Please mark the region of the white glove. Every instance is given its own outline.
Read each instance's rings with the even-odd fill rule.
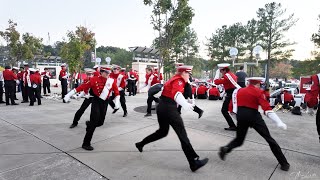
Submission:
[[[119,86],[118,91],[122,91],[124,89],[120,87]]]
[[[67,75],[66,75],[61,78],[66,79],[67,79]]]
[[[20,81],[18,80],[16,80],[16,84],[19,85],[20,83]]]
[[[90,93],[86,94],[83,96],[87,99],[88,99],[92,96],[89,94]]]
[[[119,109],[120,107],[120,95],[119,95],[115,97],[114,101],[115,105],[114,109]]]
[[[85,96],[85,92],[82,91],[79,95],[77,95],[76,99],[80,98]]]
[[[76,90],[74,89],[72,90],[67,94],[66,94],[64,98],[63,98],[65,102],[69,102],[70,101],[70,97],[74,95],[75,93],[76,95]]]
[[[184,97],[181,92],[177,92],[177,94],[175,96],[175,100],[178,104],[182,106],[183,109],[189,111],[187,110],[193,111],[194,108],[192,104],[188,103]]]
[[[220,69],[218,68],[215,75],[214,80],[219,79],[220,75]]]
[[[195,106],[195,99],[192,99],[188,98],[188,103],[193,104],[191,105]]]
[[[271,119],[272,121],[276,123],[277,127],[281,128],[285,130],[287,129],[287,125],[283,123],[276,113],[271,110],[269,111],[267,111],[265,112],[267,117]]]

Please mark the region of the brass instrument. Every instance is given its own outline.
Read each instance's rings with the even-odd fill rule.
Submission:
[[[281,109],[282,109],[283,105],[284,104],[279,103],[272,109],[275,113],[276,112]]]

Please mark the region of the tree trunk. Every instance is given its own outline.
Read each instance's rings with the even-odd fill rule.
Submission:
[[[267,66],[266,79],[265,84],[266,82],[266,87],[269,87],[269,79],[270,65],[271,55],[271,51],[272,35],[272,30],[271,32],[272,28],[270,26],[269,29],[269,33],[268,48],[268,55]]]

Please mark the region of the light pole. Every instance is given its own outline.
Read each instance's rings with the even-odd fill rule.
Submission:
[[[105,60],[106,61],[108,65],[110,65],[111,59],[110,57],[106,57]]]

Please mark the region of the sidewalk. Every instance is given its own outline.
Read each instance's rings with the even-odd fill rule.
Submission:
[[[252,129],[249,130],[246,141],[243,146],[235,150],[227,156],[226,161],[220,160],[217,154],[219,147],[227,144],[235,136],[235,132],[229,132],[222,129],[227,125],[220,111],[222,101],[197,100],[197,105],[204,109],[205,113],[201,119],[197,119],[197,113],[183,111],[182,114],[190,141],[200,157],[209,157],[209,163],[195,173],[190,172],[187,161],[182,151],[178,138],[171,127],[168,137],[145,146],[143,154],[138,151],[133,144],[156,130],[158,126],[156,115],[147,118],[143,117],[146,106],[146,94],[140,94],[136,96],[126,96],[128,109],[128,117],[122,118],[123,113],[121,109],[115,114],[111,114],[112,110],[108,109],[105,125],[96,129],[92,142],[95,151],[88,152],[81,148],[82,141],[85,134],[85,121],[89,120],[90,108],[83,115],[78,126],[73,129],[69,129],[76,111],[84,99],[74,100],[67,104],[58,101],[42,99],[42,106],[29,107],[27,103],[16,106],[10,106],[0,105],[0,179],[8,180],[67,179],[85,180],[108,179],[143,179],[147,180],[180,179],[195,179],[199,180],[228,179],[320,179],[320,146],[316,130],[315,117],[304,114],[300,116],[279,112],[278,114],[288,126],[288,130],[284,131],[275,127],[268,118],[264,118],[272,135],[283,149],[284,153],[292,167],[288,172],[281,171],[277,162],[266,142]],[[18,104],[22,98],[18,92]]]

